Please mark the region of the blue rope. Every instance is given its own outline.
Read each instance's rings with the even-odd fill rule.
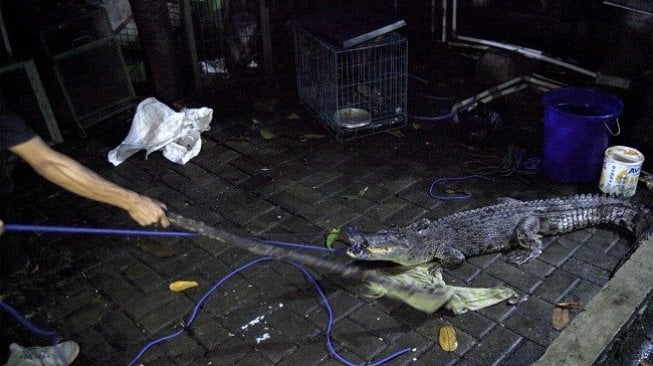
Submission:
[[[436,194],[434,190],[437,184],[450,181],[470,179],[473,178],[482,178],[482,176],[476,175],[467,175],[469,176],[456,177],[444,178],[440,178],[433,181],[430,187],[428,192],[431,197],[435,199],[446,200],[456,200],[467,199],[471,197],[471,195],[466,193],[457,195],[449,195],[445,196]]]
[[[1,308],[10,314],[21,324],[33,332],[43,337],[50,337],[57,338],[57,332],[52,330],[45,330],[36,326],[30,322],[25,318],[15,309],[4,301],[0,301],[0,308]]]
[[[136,230],[120,229],[89,228],[81,227],[51,226],[37,225],[6,224],[3,228],[7,231],[24,232],[62,233],[100,234],[123,235],[136,235],[159,236],[176,236],[180,237],[197,236],[199,235],[195,233],[171,231]]]
[[[189,328],[194,321],[200,309],[204,303],[222,284],[235,275],[242,271],[260,263],[275,260],[270,257],[263,257],[244,264],[228,274],[212,286],[196,303],[187,319],[183,328],[170,334],[157,339],[147,344],[136,356],[129,364],[129,366],[135,365],[138,360],[153,346],[171,339],[183,333],[185,329]],[[358,366],[350,362],[340,355],[334,348],[331,337],[331,331],[333,327],[333,311],[324,292],[317,281],[304,267],[292,262],[284,262],[293,266],[302,272],[310,283],[314,285],[320,296],[327,312],[328,316],[328,321],[326,331],[327,346],[331,354],[342,363],[349,366]],[[377,362],[364,364],[366,365],[375,366],[381,365],[405,353],[410,352],[410,348],[406,348],[391,355]]]

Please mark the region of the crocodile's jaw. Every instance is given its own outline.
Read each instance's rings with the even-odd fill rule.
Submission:
[[[397,230],[385,230],[372,234],[364,234],[354,227],[349,227],[346,232],[350,246],[346,253],[351,257],[361,260],[374,261],[389,261],[401,264],[411,264],[411,261],[407,259],[411,257],[409,250],[413,246],[411,242],[405,234]]]
[[[389,261],[399,263],[403,263],[402,258],[407,257],[406,249],[403,250],[399,247],[388,243],[388,245],[358,248],[349,248],[346,253],[351,257],[361,260],[374,261]]]

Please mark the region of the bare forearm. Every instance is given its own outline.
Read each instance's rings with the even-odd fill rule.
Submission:
[[[126,210],[133,206],[139,197],[136,193],[125,189],[103,178],[97,174],[74,160],[60,154],[57,159],[35,166],[34,169],[45,178],[55,184],[74,193],[89,199],[110,204]]]
[[[50,181],[67,190],[89,199],[110,204],[126,210],[132,218],[141,225],[146,225],[158,223],[165,227],[169,225],[162,204],[150,198],[119,186],[103,178],[91,170],[83,166],[73,159],[50,148],[39,137],[34,137],[26,142],[9,148],[10,150],[20,156],[36,171]]]

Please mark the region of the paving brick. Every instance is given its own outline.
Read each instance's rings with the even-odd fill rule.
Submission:
[[[364,212],[371,217],[380,221],[386,221],[387,217],[395,214],[402,209],[407,205],[406,201],[395,197],[391,197],[383,202],[370,207]]]
[[[409,330],[394,319],[381,309],[373,305],[367,304],[356,309],[348,318],[357,323],[366,329],[372,334],[379,338],[388,344],[392,344],[396,339]]]
[[[313,220],[314,224],[320,227],[324,228],[328,230],[335,228],[343,227],[348,224],[350,224],[362,215],[358,212],[347,207],[340,206],[335,208],[329,213],[317,219]]]
[[[121,350],[117,350],[113,348],[100,332],[94,329],[88,329],[83,332],[83,336],[81,335],[74,337],[75,341],[80,345],[80,353],[76,362],[87,365],[123,365],[128,364],[131,359],[136,354],[130,354]],[[146,354],[140,361],[151,360],[146,356],[151,356]]]
[[[448,284],[452,285],[456,285],[460,286],[468,283],[474,279],[481,271],[481,269],[477,267],[466,261],[461,264],[460,267],[453,269],[445,269],[446,273],[450,275],[458,281],[456,281]]]
[[[60,319],[77,312],[88,304],[101,302],[104,298],[96,290],[96,289],[90,286],[86,286],[83,290],[72,296],[69,296],[64,299],[59,299],[56,307],[49,308],[47,312],[49,318],[56,320]]]
[[[135,319],[149,334],[156,335],[161,334],[167,327],[167,330],[180,328],[178,327],[182,324],[193,307],[194,303],[182,296],[178,296],[156,308],[141,317],[135,318]]]
[[[512,287],[521,292],[531,293],[536,288],[540,285],[541,281],[539,278],[534,276],[529,273],[522,270],[513,264],[509,264],[503,261],[496,261],[487,268],[486,272],[491,275],[505,282],[507,286]]]
[[[554,329],[551,324],[551,318],[553,311],[553,306],[549,316],[544,316],[539,313],[536,317],[529,316],[529,313],[522,311],[515,311],[504,323],[505,327],[541,346],[546,347],[558,336],[559,332]]]
[[[581,280],[576,282],[574,286],[569,290],[561,300],[562,301],[574,301],[586,304],[600,291],[602,287],[595,284],[586,280]]]
[[[477,311],[484,316],[492,320],[500,323],[517,310],[517,308],[508,304],[504,302]]]
[[[301,344],[308,338],[319,337],[320,334],[324,335],[325,327],[318,327],[306,318],[302,316],[295,314],[293,308],[286,306],[286,302],[270,305],[280,308],[266,316],[267,322],[274,330],[280,333],[282,338],[294,344]],[[283,308],[279,306],[283,304]]]
[[[246,229],[256,236],[260,236],[267,232],[273,230],[285,220],[289,218],[290,214],[286,211],[275,206],[274,208],[257,217],[253,221],[249,222]]]
[[[385,217],[385,221],[390,225],[394,225],[401,226],[407,225],[415,221],[425,215],[428,211],[422,207],[409,203],[406,204],[406,205],[394,213],[389,215]]]
[[[219,348],[222,343],[224,343],[228,337],[235,336],[220,324],[220,320],[208,312],[204,311],[200,308],[194,320],[186,330],[186,333],[198,341],[207,350],[214,350]]]
[[[620,258],[590,249],[586,247],[580,247],[575,253],[573,258],[577,259],[584,262],[593,264],[599,268],[608,272],[612,272],[616,270],[617,266],[620,262]]]
[[[129,318],[124,312],[119,309],[112,309],[98,319],[96,328],[102,329],[103,335],[116,349],[125,351],[128,354],[137,354],[144,345],[142,345],[144,338],[142,332],[132,319]]]
[[[475,339],[480,339],[488,332],[496,326],[496,322],[478,313],[478,312],[471,311],[461,314],[455,315],[451,313],[444,314],[441,319],[452,325],[457,329],[463,330],[465,332]]]
[[[250,178],[250,175],[237,167],[233,165],[235,163],[233,161],[228,164],[222,165],[217,173],[223,179],[234,184],[239,184]]]
[[[330,169],[319,171],[311,175],[305,176],[301,183],[309,187],[316,189],[321,192],[320,187],[328,185],[337,185],[342,187],[342,184],[347,182],[347,180],[337,180],[342,177],[342,173]],[[331,189],[326,189],[327,192],[331,191]]]
[[[181,365],[192,364],[192,361],[199,359],[206,353],[206,349],[194,338],[185,332],[161,344],[162,346],[170,356],[176,362]]]
[[[138,301],[134,301],[123,304],[121,306],[131,318],[138,319],[144,316],[149,312],[166,303],[173,298],[174,294],[170,292],[166,283],[161,283],[156,286],[152,286],[152,288],[148,293],[138,294]]]
[[[386,343],[381,339],[348,318],[346,318],[338,321],[337,325],[332,332],[332,337],[335,343],[344,348],[349,352],[354,354],[363,360],[371,360],[377,354],[386,348]]]
[[[317,202],[323,200],[328,197],[316,189],[298,182],[297,184],[290,185],[284,188],[284,191],[298,198],[303,201],[308,202]]]
[[[500,258],[501,258],[502,254],[498,253],[494,253],[492,254],[488,254],[465,259],[475,266],[483,269],[489,266]]]
[[[262,197],[267,197],[284,190],[288,186],[296,184],[296,182],[283,177],[264,175],[256,175],[249,179],[242,182],[239,186],[244,189],[248,190]]]
[[[533,294],[551,303],[555,303],[575,285],[578,281],[577,277],[565,271],[558,270],[545,279],[542,285]]]
[[[451,365],[458,365],[460,358],[452,352],[444,352],[438,345],[434,345],[426,350],[415,356],[410,353],[397,359],[394,363],[401,365],[425,366],[444,365],[450,366]]]
[[[609,272],[593,265],[576,259],[577,258],[570,258],[562,267],[567,271],[583,279],[585,279],[600,286],[604,285],[609,280],[610,274]]]
[[[464,359],[472,362],[478,365],[492,365],[496,364],[513,351],[518,346],[522,339],[519,335],[506,328],[501,326],[497,326],[474,347],[464,355]]]
[[[78,310],[66,317],[68,324],[74,324],[76,329],[85,329],[95,325],[99,319],[100,319],[109,311],[110,311],[113,305],[109,300],[103,297],[96,297]]]
[[[540,279],[544,279],[553,272],[557,268],[537,258],[536,258],[528,262],[519,266],[520,269],[530,274],[535,276]]]
[[[102,276],[101,279],[95,279],[96,286],[100,289],[99,291],[116,303],[126,305],[133,301],[143,293],[141,291],[123,277],[117,274],[113,275]]]
[[[530,365],[534,363],[545,352],[545,348],[525,338],[519,345],[513,353],[509,355],[501,362],[501,366],[519,366]]]
[[[403,199],[421,207],[427,210],[435,210],[439,205],[444,204],[443,201],[435,199],[428,194],[428,190],[431,183],[429,182],[424,182],[421,184],[417,183],[415,188],[397,193],[397,196]],[[423,184],[426,183],[426,186]]]
[[[338,197],[334,197],[342,204],[352,209],[357,211],[362,212],[369,209],[374,206],[377,202],[371,200],[363,195],[359,197],[357,192],[351,192],[345,191],[342,195]]]
[[[616,239],[613,243],[607,250],[607,254],[620,258],[623,258],[629,254],[633,251],[633,245],[629,244],[625,239]]]
[[[274,194],[268,197],[266,200],[290,212],[295,212],[299,211],[304,208],[311,203],[296,196],[291,194],[284,190],[280,192]]]
[[[554,242],[546,248],[538,258],[543,261],[557,267],[563,264],[566,260],[570,258],[578,248],[578,246],[565,246],[558,243]]]
[[[204,311],[209,312],[217,317],[225,316],[238,308],[255,302],[261,295],[258,289],[238,276],[234,276],[217,288],[207,299],[203,306]]]
[[[287,366],[308,365],[316,365],[328,359],[330,356],[327,349],[326,342],[318,336],[319,337],[312,338],[308,340],[309,344],[303,344],[293,353],[287,356],[278,363],[278,365]]]
[[[328,289],[324,289],[331,307],[334,321],[338,322],[347,316],[360,306],[364,305],[364,301],[352,294],[346,291],[338,290],[332,293]],[[306,314],[306,315],[309,320],[318,327],[323,328],[327,325],[327,314],[325,308],[321,305],[310,309]]]
[[[248,154],[243,154],[243,155],[235,159],[228,164],[240,170],[250,176],[252,176],[271,171],[271,165],[267,161],[263,161],[252,156]]]
[[[254,352],[251,346],[241,337],[234,336],[232,337],[228,337],[224,343],[217,349],[210,351],[203,357],[202,362],[203,364],[207,365],[211,362],[211,365],[239,365],[241,360],[248,354]]]
[[[250,365],[255,366],[253,365],[262,366],[271,365],[275,365],[275,363],[266,358],[265,357],[265,356],[259,353],[248,353],[246,356],[241,359],[238,363],[242,365]]]

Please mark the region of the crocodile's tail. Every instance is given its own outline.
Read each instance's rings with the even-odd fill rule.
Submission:
[[[639,242],[647,238],[653,226],[653,212],[649,209],[643,206],[633,204],[625,202],[614,205],[607,205],[603,207],[604,212],[603,216],[603,223],[615,225],[627,230],[633,235],[635,240]]]

